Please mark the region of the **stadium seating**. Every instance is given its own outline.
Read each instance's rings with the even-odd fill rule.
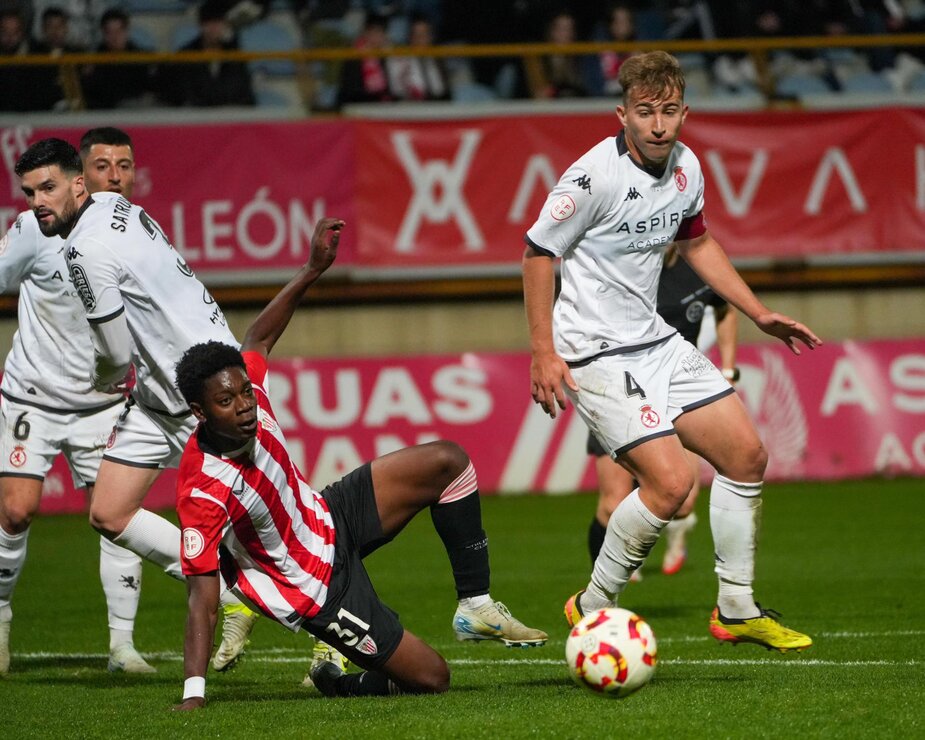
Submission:
[[[283,23],[268,18],[244,27],[240,32],[240,41],[242,50],[249,51],[290,51],[299,49],[301,44],[296,32],[294,23]],[[296,70],[293,62],[288,60],[258,60],[251,63],[251,70],[256,73],[263,72],[268,75],[283,76],[292,76]]]
[[[800,73],[786,75],[782,77],[777,81],[776,90],[779,96],[799,98],[806,95],[826,93],[832,92],[832,88],[820,77],[815,75]]]

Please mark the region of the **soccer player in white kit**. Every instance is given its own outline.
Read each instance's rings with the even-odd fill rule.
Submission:
[[[95,349],[92,386],[101,390],[118,387],[133,364],[136,376],[131,398],[108,439],[90,506],[90,523],[107,538],[160,565],[170,576],[183,579],[179,561],[180,532],[171,522],[141,507],[144,497],[162,468],[176,464],[195,422],[174,384],[174,366],[188,346],[211,339],[236,345],[220,308],[155,222],[143,210],[116,193],[87,194],[76,151],[60,139],[46,139],[32,145],[15,165],[23,191],[44,233],[65,236],[64,255],[75,292],[83,304]]]
[[[79,301],[69,281],[61,237],[43,235],[33,211],[22,212],[0,244],[0,292],[19,287],[19,327],[6,360],[0,392],[3,398],[0,408],[0,674],[9,671],[9,638],[12,616],[10,604],[14,587],[25,561],[30,522],[39,509],[44,478],[58,453],[66,455],[76,487],[85,487],[91,495],[105,444],[125,401],[123,393],[97,391],[89,384],[94,355],[90,332]],[[155,672],[133,646],[133,629],[139,601],[142,569],[139,556],[100,537],[100,573],[107,604],[110,633],[109,669],[138,673]],[[88,192],[111,191],[131,198],[136,173],[130,136],[117,128],[91,128],[81,139],[80,150]]]
[[[589,585],[566,602],[565,613],[571,625],[589,611],[615,605],[632,572],[640,565],[692,487],[692,472],[685,459],[684,447],[706,459],[718,471],[711,488],[710,513],[720,591],[708,628],[721,642],[752,642],[781,652],[809,648],[812,639],[779,623],[777,613],[760,607],[753,598],[754,561],[766,451],[741,401],[716,367],[665,323],[656,310],[657,288],[665,249],[675,241],[683,258],[712,289],[769,334],[783,340],[798,355],[800,342],[812,350],[821,341],[805,326],[764,306],[740,277],[704,223],[703,173],[693,152],[677,140],[688,109],[683,100],[685,78],[675,58],[658,50],[629,58],[619,72],[625,100],[615,110],[624,130],[598,144],[569,167],[548,197],[537,222],[527,231],[523,267],[525,300],[532,352],[531,381],[533,398],[553,418],[569,397],[605,449],[638,481],[639,487],[614,510]],[[554,259],[561,258],[561,292],[554,306]]]

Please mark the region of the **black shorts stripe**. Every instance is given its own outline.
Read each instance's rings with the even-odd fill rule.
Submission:
[[[682,414],[710,404],[723,398],[731,394],[735,393],[735,388],[730,387],[715,395],[698,401],[683,407],[679,416]]]
[[[124,465],[131,467],[149,469],[158,469],[162,466],[158,463],[143,463],[121,459],[104,453],[103,459],[112,462]]]
[[[656,432],[638,439],[614,451],[614,457],[621,455],[647,441],[658,438],[677,434],[677,432],[673,429]]]
[[[44,475],[30,474],[26,473],[0,472],[0,478],[5,477],[25,479],[31,479],[40,481],[44,481],[45,477]]]
[[[600,358],[610,356],[625,354],[650,348],[658,345],[667,341],[676,335],[676,330],[670,334],[664,337],[648,342],[636,345],[620,346],[580,360],[565,362],[569,368],[578,368],[583,367]]]
[[[115,400],[104,404],[88,408],[80,409],[61,409],[50,407],[37,403],[15,397],[4,391],[0,391],[0,396],[6,398],[12,402],[23,405],[32,407],[48,413],[59,415],[66,415],[89,416],[113,407],[124,402],[124,397],[120,396]]]

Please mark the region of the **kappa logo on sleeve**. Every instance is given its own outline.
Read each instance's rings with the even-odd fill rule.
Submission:
[[[564,221],[571,217],[576,211],[576,206],[574,200],[568,195],[562,195],[553,203],[550,210],[550,214],[555,221]]]
[[[579,177],[572,180],[573,183],[578,185],[579,188],[583,190],[587,190],[589,195],[592,194],[591,187],[591,178],[586,174],[584,174]]]
[[[87,312],[90,313],[95,309],[96,299],[86,274],[82,267],[77,264],[70,264],[70,271],[71,279],[78,294]]]
[[[204,546],[204,539],[201,533],[196,528],[185,528],[182,532],[183,549],[185,557],[189,559],[193,559],[202,553]]]

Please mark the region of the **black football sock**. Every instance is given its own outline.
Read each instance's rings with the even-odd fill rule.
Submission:
[[[588,532],[588,548],[592,563],[597,559],[604,542],[606,531],[606,526],[601,524],[595,516],[592,520]]]
[[[431,506],[431,515],[435,528],[445,547],[451,563],[458,599],[483,595],[489,592],[490,574],[487,537],[482,525],[478,490],[455,501]]]

